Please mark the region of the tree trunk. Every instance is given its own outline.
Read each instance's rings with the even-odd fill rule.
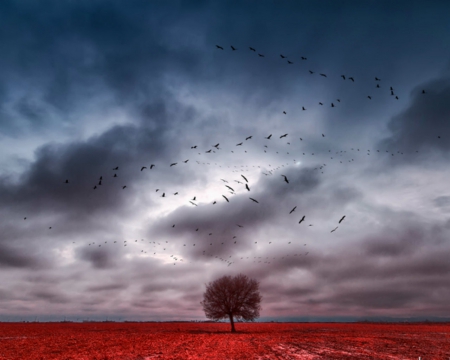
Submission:
[[[230,314],[229,315],[231,326],[231,332],[236,332],[234,325],[233,316],[234,315]]]

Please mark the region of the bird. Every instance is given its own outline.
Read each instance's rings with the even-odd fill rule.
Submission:
[[[331,107],[335,107],[334,103],[331,103]]]
[[[144,169],[147,169],[147,167],[143,166],[141,169],[142,172]]]
[[[306,108],[302,106],[302,109],[303,111],[307,109]]]
[[[381,81],[381,79],[380,79],[376,77],[375,76],[375,81]]]
[[[245,184],[246,189],[249,191],[250,191],[250,187],[249,189],[248,184]]]
[[[310,70],[309,71],[310,74],[314,74],[314,72]]]
[[[66,178],[65,183],[68,184],[69,182],[68,178],[67,180]]]
[[[285,56],[284,56],[281,54],[280,53],[280,57],[284,59],[285,58],[287,57]]]
[[[242,228],[244,226],[237,224],[236,223],[237,226]]]
[[[353,83],[355,81],[353,77],[349,77],[349,81],[350,79]]]
[[[322,137],[325,137],[324,133],[323,135],[322,133]]]
[[[424,89],[422,90],[422,94],[425,94],[426,93]]]
[[[290,211],[289,215],[290,214],[295,211],[295,210],[297,206],[296,206]]]
[[[258,201],[252,198],[248,198],[251,200],[257,203],[260,203]]]
[[[222,195],[225,199],[228,203],[229,202],[228,198],[226,196]]]
[[[258,52],[258,56],[263,57],[265,56],[263,54],[259,54]]]
[[[252,138],[252,136],[248,136],[245,140],[248,140]]]
[[[194,196],[192,200],[195,201],[196,201],[196,196]]]
[[[345,215],[340,219],[339,223],[340,223],[344,220],[345,216]]]
[[[214,145],[212,146],[218,148],[219,144],[218,142],[216,145]]]
[[[117,173],[116,175],[115,173],[113,177],[117,177]]]
[[[289,183],[289,182],[286,176],[284,175],[280,175],[283,177],[284,177],[285,182],[288,183]]]
[[[163,193],[161,197],[165,197],[165,193]]]
[[[211,153],[212,150],[211,149],[207,151],[205,152],[207,153]]]
[[[125,189],[126,187],[127,186],[123,186],[122,189]]]
[[[255,52],[256,50],[254,48],[250,47],[249,48],[250,50]]]
[[[216,45],[217,48],[223,50],[223,47],[222,47],[218,45]]]
[[[288,64],[292,64],[294,63],[288,60],[288,62],[287,60]]]
[[[234,193],[234,189],[227,185],[224,185],[233,191]]]
[[[372,99],[371,96],[366,96],[370,99]]]
[[[280,139],[287,136],[289,134],[285,134],[281,136],[280,135]]]
[[[176,165],[178,163],[173,163],[169,166],[171,167]]]
[[[119,169],[118,165],[117,167],[112,169],[113,170],[118,170]]]
[[[197,147],[197,145],[193,146],[191,146],[191,149],[196,149]]]
[[[321,73],[320,76],[327,77],[326,74]]]
[[[231,47],[233,51],[238,50],[232,46]]]
[[[272,135],[271,133],[268,137],[265,137],[265,139],[270,139]]]
[[[196,206],[199,206],[191,201],[190,202],[190,203]]]
[[[287,114],[286,111],[283,111],[284,114]]]
[[[345,81],[345,75],[341,75],[341,76]]]
[[[151,164],[150,169],[151,169],[156,166],[153,164]]]
[[[243,175],[240,176],[243,178],[248,184],[248,182],[247,178]]]
[[[303,60],[307,60],[307,58],[302,56],[301,59]]]
[[[335,231],[338,227],[337,227],[331,231],[331,233]]]
[[[304,215],[299,222],[299,224],[305,220],[305,215]]]
[[[235,146],[242,146],[243,143],[241,142],[242,143],[239,143]]]

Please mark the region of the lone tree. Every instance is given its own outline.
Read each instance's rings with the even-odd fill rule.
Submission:
[[[204,300],[200,303],[203,307],[206,317],[213,320],[217,320],[229,317],[231,325],[231,332],[236,332],[234,324],[233,316],[238,320],[252,321],[258,317],[261,309],[260,304],[262,298],[259,292],[259,284],[256,280],[250,279],[245,275],[240,274],[232,278],[231,276],[224,276],[208,284],[204,296]]]

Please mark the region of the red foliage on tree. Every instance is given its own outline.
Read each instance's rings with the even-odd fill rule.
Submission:
[[[206,317],[213,320],[218,320],[226,318],[230,318],[231,328],[231,332],[236,332],[234,325],[234,319],[239,320],[252,321],[259,317],[260,305],[262,298],[259,292],[259,284],[256,280],[250,279],[245,275],[240,274],[234,277],[228,276],[224,276],[206,285],[206,291],[203,295],[205,299],[200,303],[203,307]]]

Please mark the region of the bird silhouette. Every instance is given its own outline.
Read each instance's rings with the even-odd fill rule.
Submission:
[[[142,172],[144,169],[147,169],[147,167],[143,166],[141,169]]]
[[[252,138],[252,136],[248,136],[245,140],[248,140]]]
[[[229,202],[228,198],[226,196],[222,195],[227,202]]]
[[[285,58],[287,57],[285,56],[284,56],[281,54],[280,53],[280,57],[284,59]]]
[[[283,177],[284,177],[285,182],[288,183],[289,183],[289,182],[286,176],[284,175],[280,175]]]
[[[69,182],[68,178],[67,180],[66,178],[65,183],[68,184]]]
[[[248,184],[248,182],[247,178],[243,175],[240,176],[243,178]]]
[[[302,60],[307,60],[307,58],[302,56],[301,59]]]
[[[341,76],[345,81],[345,75],[341,75]]]
[[[217,48],[223,50],[223,47],[222,47],[218,45],[216,45]]]
[[[288,62],[287,60],[288,64],[292,64],[294,63],[288,60]]]
[[[251,200],[256,203],[260,203],[258,201],[252,198],[248,198]]]
[[[238,50],[232,46],[231,47],[231,48],[233,51]]]
[[[265,55],[261,54],[258,53],[259,58],[260,57],[265,57],[263,56]]]
[[[243,143],[241,142],[242,143],[239,143],[235,146],[242,146]]]
[[[177,165],[177,163],[173,163],[169,166],[171,167]]]
[[[268,137],[264,137],[267,139],[270,139],[272,135],[271,133]]]
[[[310,70],[309,71],[310,74],[314,74],[314,72]]]
[[[287,136],[289,134],[285,134],[281,136],[280,135],[280,139]]]
[[[381,79],[380,79],[376,77],[375,76],[375,81],[381,81]]]
[[[320,76],[327,77],[326,74],[321,73]]]
[[[345,216],[345,215],[340,219],[339,223],[340,223],[344,220]]]
[[[295,211],[295,209],[298,207],[296,206],[290,211],[289,215],[290,214]]]
[[[118,165],[117,167],[112,169],[113,170],[118,170],[119,169]]]
[[[355,81],[353,77],[349,77],[349,81],[350,79],[353,83]]]
[[[250,189],[248,185],[249,184],[245,184],[246,189],[249,191],[250,191]]]
[[[150,169],[151,169],[156,166],[153,164],[151,164]]]
[[[124,189],[128,186],[123,186],[122,189]]]
[[[299,224],[305,220],[305,215],[300,219]]]
[[[255,52],[256,50],[254,48],[250,47],[249,48],[250,50]]]
[[[334,228],[336,229],[331,230],[331,233],[335,231],[338,227]]]

